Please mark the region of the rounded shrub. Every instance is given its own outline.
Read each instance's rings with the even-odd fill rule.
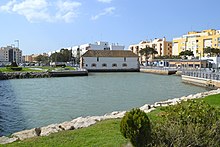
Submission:
[[[145,146],[151,142],[151,126],[150,121],[146,113],[142,111],[139,109],[132,109],[131,111],[126,113],[124,117],[122,119],[120,126],[120,130],[124,137],[129,139],[133,146],[137,147],[141,147]]]

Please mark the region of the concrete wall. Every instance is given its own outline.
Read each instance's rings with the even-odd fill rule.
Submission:
[[[169,75],[177,73],[176,72],[176,70],[170,70],[172,71],[167,70],[153,69],[140,69],[140,72],[149,73],[158,74],[165,75]]]
[[[214,88],[220,88],[220,81],[218,80],[214,80],[202,78],[189,76],[183,75],[182,76],[182,80],[183,82],[192,84],[205,87]]]

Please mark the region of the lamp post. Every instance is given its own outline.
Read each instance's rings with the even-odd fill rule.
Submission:
[[[19,40],[15,40],[14,42],[17,42],[17,46],[19,50]]]
[[[201,76],[201,69],[202,65],[201,58],[201,51],[199,51],[198,54],[199,54],[200,66],[200,78]]]

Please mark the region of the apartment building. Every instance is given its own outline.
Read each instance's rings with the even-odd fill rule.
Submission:
[[[117,43],[113,43],[111,44],[107,42],[102,41],[98,41],[94,43],[88,43],[80,45],[69,47],[66,49],[71,50],[72,50],[72,54],[74,58],[75,57],[80,58],[82,54],[84,54],[86,51],[91,50],[124,50],[125,46],[121,45],[120,45]],[[60,52],[60,50],[56,50],[58,51],[53,51],[48,53],[50,56],[52,53],[59,52]]]
[[[139,56],[140,63],[145,62],[145,57],[140,55],[139,51],[144,48],[149,47],[155,48],[155,50],[159,53],[155,56],[171,56],[172,54],[172,42],[168,41],[167,42],[165,37],[161,39],[159,39],[155,38],[154,40],[146,41],[141,41],[139,44],[131,45],[129,47],[130,50]]]
[[[37,54],[25,55],[24,57],[24,61],[27,62],[31,63],[32,62],[37,62],[36,59],[39,55],[48,56],[46,57],[50,56],[46,53],[42,53],[44,54]]]
[[[180,52],[188,50],[193,51],[195,57],[205,56],[204,55],[203,50],[208,47],[215,48],[219,48],[220,50],[220,30],[210,29],[208,30],[204,30],[200,32],[196,32],[196,31],[189,32],[185,35],[182,36],[178,38],[174,38],[173,41],[173,46],[172,51],[173,55],[179,55]]]
[[[0,61],[1,63],[5,63],[6,64],[11,62],[22,63],[22,51],[18,48],[16,48],[12,46],[8,46],[6,47],[1,47],[0,50]]]

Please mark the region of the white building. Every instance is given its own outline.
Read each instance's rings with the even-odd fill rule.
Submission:
[[[209,67],[212,68],[210,67],[214,68],[219,68],[220,66],[220,57],[212,57],[206,56],[208,57],[201,57],[201,60],[207,60],[209,64],[208,67]],[[211,65],[212,66],[210,66],[210,65]]]
[[[22,51],[20,49],[10,46],[6,46],[8,47],[1,47],[0,50],[0,62],[4,64],[7,64],[12,62],[21,63],[22,63]]]
[[[89,71],[139,71],[139,67],[138,56],[134,53],[130,51],[126,50],[90,50],[81,56],[81,68],[84,68],[88,70]]]
[[[124,50],[125,46],[121,45],[120,46],[117,42],[116,44],[114,43],[110,44],[107,42],[98,41],[98,42],[93,43],[95,44],[90,43],[79,45],[71,47],[66,48],[69,50],[72,50],[73,57],[75,57],[80,58],[82,54],[83,54],[87,51],[90,50]],[[53,51],[48,53],[50,56],[52,53],[59,52],[59,51],[58,49],[57,51]]]

